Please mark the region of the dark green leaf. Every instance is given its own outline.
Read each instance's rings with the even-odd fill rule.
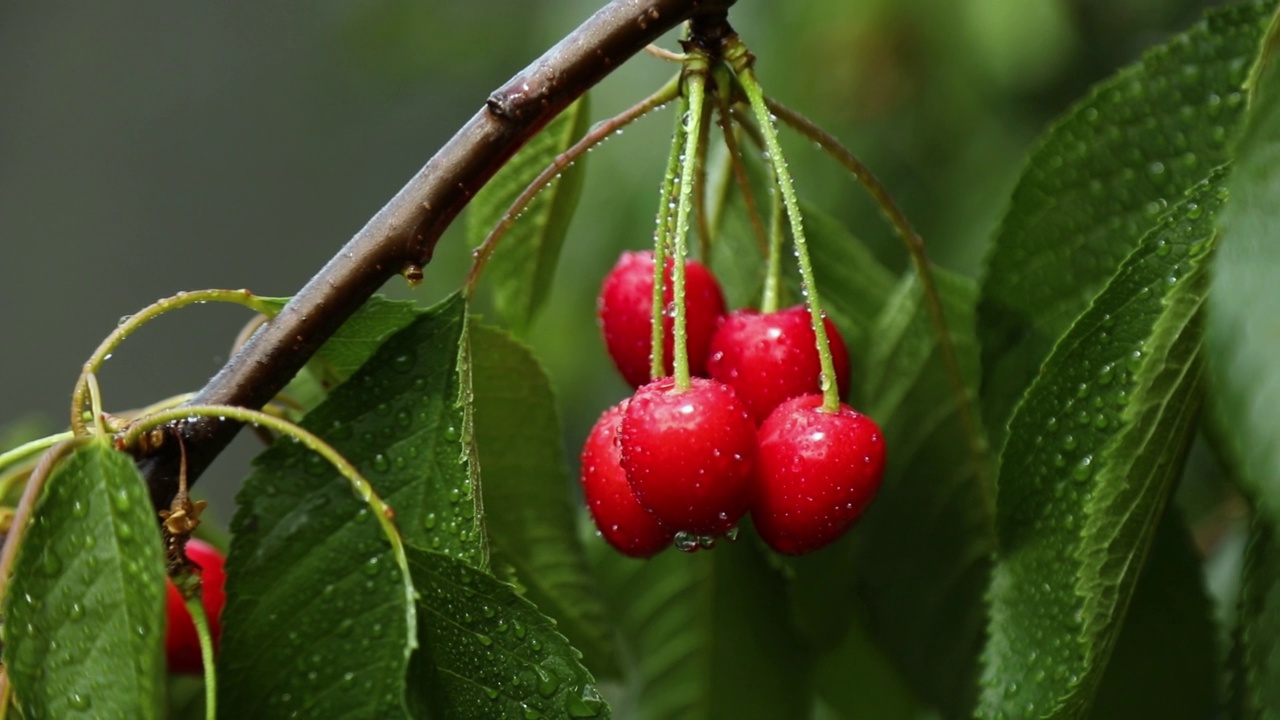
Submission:
[[[1208,341],[1210,364],[1214,382],[1215,415],[1221,426],[1217,434],[1227,449],[1241,481],[1272,524],[1280,528],[1280,385],[1276,362],[1280,352],[1280,336],[1275,309],[1280,307],[1280,284],[1276,283],[1280,266],[1280,219],[1276,212],[1280,196],[1280,73],[1275,66],[1275,46],[1280,40],[1280,27],[1273,26],[1253,81],[1247,121],[1238,142],[1229,187],[1232,198],[1219,219],[1223,237],[1220,255],[1214,263]]]
[[[600,671],[615,669],[612,644],[607,634],[604,606],[580,541],[572,486],[562,447],[560,422],[549,380],[530,350],[497,329],[472,324],[470,334],[473,362],[475,433],[483,477],[483,497],[486,521],[496,559],[511,564],[531,600],[560,622],[560,629],[585,653],[588,664]]]
[[[811,700],[810,662],[789,620],[785,586],[779,574],[769,567],[756,538],[746,532],[737,543],[722,543],[712,551],[688,555],[669,550],[645,562],[622,557],[599,541],[592,546],[599,574],[610,597],[610,605],[636,661],[629,671],[625,696],[612,701],[618,714],[645,720],[687,720],[808,717]]]
[[[850,534],[830,548],[795,561],[796,613],[811,642],[822,648],[838,642],[856,607],[861,607],[869,635],[895,663],[916,693],[951,716],[969,715],[977,676],[977,657],[984,629],[983,599],[994,545],[993,506],[980,467],[984,450],[976,413],[970,404],[969,428],[960,410],[962,403],[972,403],[978,374],[973,312],[977,293],[971,280],[934,268],[934,272],[968,395],[959,398],[938,349],[934,326],[925,307],[920,284],[913,272],[906,275],[886,304],[870,335],[876,338],[863,372],[855,379],[865,403],[860,409],[879,423],[886,437],[887,472],[878,497]]]
[[[897,672],[891,661],[864,633],[860,622],[854,622],[839,645],[818,658],[814,668],[815,691],[837,716],[845,720],[859,720],[864,717],[879,720],[913,720],[927,717],[927,710],[913,694],[904,678]]]
[[[1203,720],[1214,716],[1217,701],[1220,663],[1211,605],[1205,590],[1199,557],[1179,513],[1170,509],[1158,526],[1151,553],[1136,586],[1126,620],[1116,642],[1114,653],[1099,687],[1096,703],[1088,717],[1092,720],[1128,720],[1147,717],[1165,720]]]
[[[411,674],[420,699],[417,716],[461,720],[490,720],[494,718],[609,718],[611,713],[598,694],[591,674],[577,659],[577,653],[556,629],[556,623],[519,595],[514,588],[447,555],[409,548],[408,554],[413,580],[420,593],[421,651],[415,656]]]
[[[1241,596],[1234,675],[1233,698],[1240,720],[1274,720],[1280,716],[1280,654],[1276,651],[1280,629],[1280,537],[1268,520],[1255,519],[1245,559],[1244,575]]]
[[[413,605],[388,540],[366,506],[322,458],[285,439],[262,455],[240,495],[228,568],[228,604],[225,611],[219,685],[221,706],[242,717],[260,713],[332,718],[404,716],[405,672],[416,635]],[[390,338],[357,373],[307,416],[302,425],[325,438],[361,471],[396,514],[394,520],[407,544],[438,549],[482,568],[488,559],[479,510],[468,415],[459,400],[468,390],[464,355],[465,303],[456,294]]]
[[[1240,89],[1260,36],[1263,19],[1273,3],[1255,2],[1212,12],[1205,21],[1145,56],[1142,61],[1105,82],[1049,131],[1031,156],[994,243],[983,282],[978,324],[983,356],[983,408],[994,447],[1001,447],[1010,415],[1054,345],[1160,215],[1190,187],[1227,159],[1227,142],[1244,109]]]
[[[581,158],[564,171],[534,198],[507,233],[484,271],[493,283],[497,310],[516,333],[524,334],[550,292],[561,249],[582,189],[585,158]],[[587,131],[589,120],[588,102],[585,95],[554,119],[507,163],[471,201],[467,215],[467,235],[472,246],[478,246],[500,220],[511,204],[540,173]]]
[[[89,442],[62,459],[50,475],[22,543],[6,594],[3,631],[4,663],[20,708],[27,718],[101,717],[106,718],[158,718],[163,700],[164,558],[157,522],[146,487],[130,456],[112,450],[104,442]]]
[[[733,173],[730,156],[725,145],[716,144],[713,156],[708,160],[710,196],[707,209],[710,216],[708,223],[713,239],[709,258],[704,259],[720,281],[729,307],[759,307],[766,268],[764,246],[758,230],[752,223],[745,199]],[[758,217],[766,233],[770,220],[772,193],[769,177],[762,163],[749,154],[743,160],[743,168],[752,191]]]
[[[998,517],[1000,552],[989,593],[991,612],[981,705],[984,717],[1084,717],[1088,712],[1123,621],[1129,599],[1191,439],[1200,402],[1202,328],[1198,320],[1205,293],[1207,257],[1214,237],[1213,219],[1225,195],[1216,178],[1201,184],[1159,223],[1059,343],[1013,418],[999,476]]]

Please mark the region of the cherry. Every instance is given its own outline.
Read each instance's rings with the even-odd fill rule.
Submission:
[[[597,313],[609,354],[626,381],[636,388],[650,381],[654,260],[653,252],[628,252],[623,253],[604,281],[597,301]],[[690,374],[706,376],[705,364],[711,337],[719,319],[725,312],[725,302],[721,288],[709,269],[695,260],[686,260],[686,326]],[[673,373],[673,313],[665,312],[663,322],[665,375]],[[675,261],[668,257],[666,264],[663,299],[666,306],[671,306],[674,292],[671,280]]]
[[[821,392],[821,367],[809,311],[804,305],[768,313],[747,309],[736,311],[724,318],[711,340],[707,368],[711,377],[732,387],[747,406],[757,424],[762,423],[777,406],[788,399],[802,395]],[[850,366],[847,348],[834,324],[824,316],[824,322],[841,397],[847,396],[850,380]]]
[[[167,611],[168,625],[165,644],[169,671],[176,673],[199,674],[204,670],[199,642],[193,620],[185,605],[184,598],[172,581],[167,580]],[[207,543],[193,538],[186,543],[186,555],[198,566],[201,579],[201,600],[208,620],[211,637],[216,651],[220,634],[220,614],[225,603],[225,560],[221,552]]]
[[[587,437],[581,456],[581,481],[585,498],[593,520],[607,542],[624,555],[646,559],[671,545],[674,534],[655,519],[637,500],[622,468],[617,436],[628,401],[624,401],[603,412]]]
[[[692,377],[689,390],[678,391],[673,378],[663,378],[645,385],[635,393],[624,412],[619,438],[623,468],[639,502],[666,527],[703,536],[721,535],[729,531],[747,510],[751,500],[752,470],[756,453],[755,427],[744,405],[727,385],[711,380]]]
[[[756,494],[751,510],[754,524],[763,540],[777,552],[794,556],[812,552],[838,539],[866,509],[880,486],[884,467],[885,453],[882,435],[875,422],[842,403],[836,412],[822,411],[822,395],[806,395],[784,402],[770,414],[758,430],[759,452],[756,467]]]

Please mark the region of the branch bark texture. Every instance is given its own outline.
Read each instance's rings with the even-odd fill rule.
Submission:
[[[528,140],[582,94],[655,39],[685,20],[721,22],[735,0],[613,0],[491,95],[480,109],[426,164],[301,290],[276,318],[262,326],[190,402],[260,408],[276,395],[329,337],[393,275],[413,273],[431,260],[437,240],[480,188]],[[240,430],[238,423],[201,418],[177,426],[187,451],[187,482],[194,482]],[[138,462],[157,508],[167,508],[176,491],[179,467],[177,443],[168,443]]]

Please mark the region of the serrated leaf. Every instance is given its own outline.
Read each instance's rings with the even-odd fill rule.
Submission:
[[[892,660],[916,693],[950,717],[970,714],[977,675],[976,657],[984,630],[983,597],[994,547],[994,519],[981,468],[983,448],[976,412],[970,405],[969,428],[960,412],[962,402],[972,403],[977,383],[977,348],[973,330],[976,289],[970,280],[937,268],[933,269],[968,395],[959,398],[937,345],[936,331],[926,308],[918,279],[908,272],[889,299],[869,335],[876,338],[863,372],[854,379],[864,403],[859,409],[877,421],[886,437],[887,470],[879,495],[855,528],[835,546],[795,561],[796,616],[811,642],[820,648],[837,642],[853,614],[849,609],[860,606],[867,633]]]
[[[163,696],[164,658],[163,654],[165,577],[163,548],[149,494],[132,458],[96,440],[75,449],[52,470],[19,550],[5,597],[3,633],[3,660],[18,706],[27,718],[102,717],[159,718]]]
[[[489,262],[485,271],[495,289],[497,311],[518,335],[525,333],[550,292],[562,245],[581,192],[585,165],[585,156],[566,169],[534,198],[509,230]],[[471,246],[478,246],[500,220],[511,204],[539,174],[589,129],[589,104],[585,95],[553,120],[527,143],[485,186],[470,203],[467,215],[467,236]]]
[[[1180,513],[1171,507],[1158,526],[1151,552],[1135,588],[1126,619],[1098,690],[1096,703],[1088,717],[1092,720],[1128,720],[1146,717],[1168,720],[1201,720],[1215,716],[1219,679],[1219,654],[1210,601],[1205,590],[1199,557]]]
[[[600,541],[590,547],[613,612],[636,661],[629,670],[625,695],[612,700],[616,713],[641,720],[686,720],[808,717],[812,700],[810,661],[789,620],[785,587],[779,574],[768,566],[758,539],[746,530],[736,543],[722,542],[712,551],[689,555],[669,550],[646,562],[625,558]]]
[[[1275,649],[1280,633],[1280,543],[1274,527],[1268,521],[1255,518],[1245,560],[1233,671],[1233,702],[1236,713],[1231,717],[1243,720],[1274,720],[1280,717],[1280,656]]]
[[[1186,190],[1228,159],[1227,142],[1244,109],[1239,89],[1256,48],[1270,3],[1254,2],[1210,12],[1206,19],[1099,86],[1046,134],[1029,159],[988,257],[978,314],[983,368],[983,409],[994,448],[1002,446],[1008,419],[1055,343],[1156,221]]]
[[[592,674],[578,661],[576,651],[558,631],[554,622],[516,592],[515,588],[446,555],[409,548],[408,557],[415,586],[420,589],[421,651],[415,656],[411,674],[418,697],[417,716],[466,720],[488,720],[499,717],[610,718],[610,709],[599,697]]]
[[[1190,442],[1201,398],[1200,309],[1205,296],[1206,262],[1214,237],[1213,218],[1224,198],[1219,176],[1196,187],[1146,238],[1057,346],[1012,419],[1000,470],[997,523],[1001,549],[989,592],[991,611],[980,711],[987,718],[1024,717],[1069,718],[1086,717],[1120,629],[1137,578]]]
[[[413,604],[388,540],[366,506],[322,458],[285,439],[261,455],[240,496],[228,566],[228,595],[220,660],[219,705],[240,716],[261,713],[329,718],[404,717],[405,674],[416,636]],[[362,473],[395,512],[395,522],[406,544],[434,548],[481,568],[488,562],[468,419],[462,400],[468,390],[465,366],[466,303],[455,294],[387,340],[361,369],[304,419],[303,426],[327,440]]]
[[[559,621],[561,630],[586,654],[586,662],[599,671],[617,672],[602,600],[580,541],[570,477],[562,446],[561,425],[549,379],[529,349],[498,329],[474,324],[469,328],[473,362],[475,434],[483,476],[483,495],[487,526],[496,558],[513,566],[531,601]]]
[[[1280,40],[1280,25],[1273,25],[1253,79],[1247,120],[1235,149],[1236,158],[1228,184],[1232,198],[1218,220],[1222,235],[1220,256],[1214,262],[1209,313],[1208,348],[1214,388],[1214,409],[1220,437],[1233,461],[1239,479],[1270,523],[1280,528],[1280,395],[1280,374],[1275,367],[1280,346],[1280,323],[1274,310],[1280,303],[1277,275],[1280,267],[1280,222],[1275,213],[1280,197],[1280,171],[1276,166],[1280,153],[1280,71],[1275,66],[1275,43]]]

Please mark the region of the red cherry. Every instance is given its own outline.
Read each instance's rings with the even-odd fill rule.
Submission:
[[[602,414],[588,436],[581,455],[581,482],[590,513],[597,527],[607,542],[624,555],[646,559],[671,545],[674,533],[663,526],[637,500],[622,468],[617,436],[628,401],[624,400]]]
[[[817,550],[839,538],[863,512],[874,497],[882,480],[885,456],[882,434],[875,422],[844,404],[834,413],[821,411],[823,399],[821,395],[806,395],[787,401],[774,410],[758,430],[759,452],[756,468],[756,495],[752,507],[753,522],[763,540],[777,552],[796,556]]]
[[[626,381],[636,388],[650,381],[654,257],[652,252],[624,252],[604,281],[597,301],[597,313],[609,354]],[[719,319],[725,312],[725,302],[718,282],[705,266],[693,259],[686,262],[686,327],[690,373],[697,376],[706,376],[705,364],[711,337]],[[672,311],[663,315],[665,375],[673,373],[674,317]],[[673,301],[672,275],[675,261],[668,257],[665,270],[664,303],[668,308]]]
[[[821,368],[809,310],[801,305],[770,313],[747,309],[735,311],[723,320],[712,339],[707,367],[711,377],[732,387],[750,410],[756,423],[762,423],[776,407],[786,400],[802,395],[821,392]],[[847,348],[834,323],[823,317],[841,398],[847,396],[850,380],[850,366]]]
[[[199,642],[193,621],[180,592],[172,581],[167,580],[167,609],[168,627],[166,635],[166,654],[170,673],[200,674],[204,671]],[[215,652],[219,644],[220,630],[220,614],[225,604],[225,560],[220,551],[205,542],[193,538],[186,543],[186,555],[199,567],[198,572],[201,578],[201,599],[209,624]]]
[[[745,407],[729,387],[708,379],[693,378],[690,390],[678,391],[672,378],[663,378],[638,389],[625,410],[619,437],[623,469],[640,503],[668,528],[702,536],[723,534],[731,529],[748,508],[751,499],[752,473],[756,452],[755,428]]]

